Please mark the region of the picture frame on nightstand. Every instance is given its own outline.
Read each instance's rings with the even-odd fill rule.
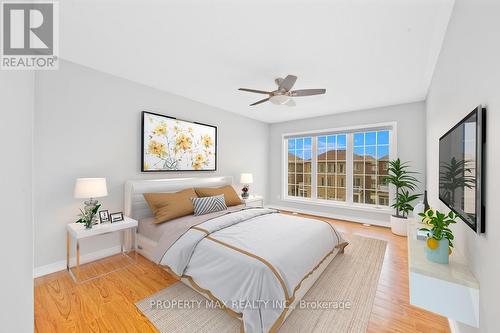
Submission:
[[[110,214],[110,217],[111,223],[119,222],[124,220],[123,212],[118,212]]]
[[[108,210],[101,210],[100,212],[99,210],[99,215],[100,223],[105,223],[110,222],[110,215]]]

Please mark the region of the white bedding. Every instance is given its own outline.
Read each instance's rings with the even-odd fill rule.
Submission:
[[[230,309],[242,315],[245,333],[260,333],[276,331],[284,320],[286,305],[293,303],[295,293],[304,279],[319,266],[322,261],[335,253],[336,246],[345,242],[329,223],[313,219],[280,214],[271,209],[258,208],[239,211],[209,220],[190,229],[169,248],[162,258],[160,264],[166,266],[178,276],[187,278],[197,287],[208,291]]]

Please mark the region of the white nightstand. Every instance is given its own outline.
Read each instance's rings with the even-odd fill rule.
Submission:
[[[251,195],[247,198],[241,198],[241,195],[240,197],[244,204],[249,207],[263,207],[264,205],[264,200],[263,196],[255,195]]]
[[[125,249],[124,243],[125,241],[125,233],[128,232],[130,236],[131,246],[130,251],[134,251],[136,256],[136,233],[138,225],[138,221],[125,216],[123,221],[112,223],[106,223],[94,225],[91,229],[86,229],[83,223],[71,223],[67,225],[67,270],[75,282],[81,283],[101,277],[108,274],[122,269],[126,267],[122,267],[100,275],[80,281],[79,282],[80,268],[80,241],[81,239],[93,237],[110,233],[117,232],[121,232],[121,254],[127,257],[133,263],[135,263],[136,258],[130,257]],[[72,239],[76,241],[76,277],[74,274],[70,265],[70,252]]]

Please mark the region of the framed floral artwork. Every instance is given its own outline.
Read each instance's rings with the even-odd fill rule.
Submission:
[[[159,114],[143,111],[142,116],[142,164],[141,168],[142,172],[187,171],[215,171],[217,162],[217,127],[210,125],[194,122],[190,122]]]

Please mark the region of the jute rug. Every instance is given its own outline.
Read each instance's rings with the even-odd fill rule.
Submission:
[[[386,246],[386,241],[350,235],[344,235],[350,244],[343,253],[336,256],[313,286],[303,298],[303,307],[297,307],[286,320],[280,329],[280,333],[297,333],[314,332],[323,333],[366,332],[384,258]],[[190,333],[194,332],[213,333],[240,333],[240,321],[223,310],[197,306],[195,304],[206,304],[206,298],[179,282],[141,301],[135,305],[154,325],[161,333]],[[155,301],[162,301],[163,308],[150,305]],[[174,307],[174,301],[179,302]]]

